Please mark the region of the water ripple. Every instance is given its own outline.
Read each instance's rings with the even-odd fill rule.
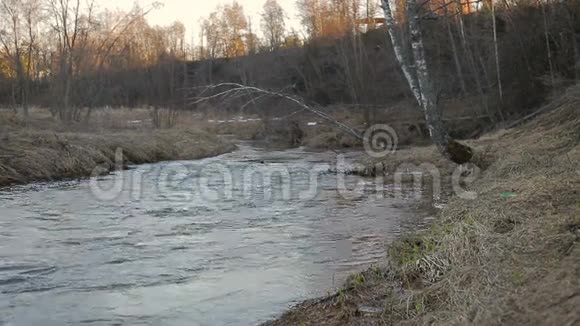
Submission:
[[[184,198],[185,192],[203,168],[218,162],[230,168],[234,179],[248,172],[274,172],[269,170],[288,166],[293,184],[291,189],[308,189],[308,173],[314,164],[336,162],[336,154],[311,152],[301,149],[271,152],[242,144],[237,152],[202,160],[181,162],[190,173],[174,185],[168,184],[168,177],[162,173],[171,163],[144,165],[106,177],[108,181],[118,177],[130,184],[133,173],[144,177],[139,199],[125,193],[111,201],[100,201],[93,196],[86,181],[36,184],[0,190],[0,315],[25,325],[47,320],[54,325],[103,325],[126,324],[165,325],[198,323],[205,325],[251,325],[268,318],[297,300],[322,295],[339,284],[349,272],[357,271],[381,259],[386,253],[385,243],[405,229],[423,225],[425,217],[410,209],[410,202],[391,197],[379,201],[369,190],[356,200],[344,198],[338,193],[336,175],[321,173],[318,179],[318,192],[315,199],[300,201],[294,193],[290,201],[281,200],[275,192],[271,201],[262,192],[281,188],[274,177],[272,187],[255,186],[249,195],[244,193],[248,186],[235,179],[231,198],[209,201],[199,198]],[[215,181],[211,186],[224,187],[223,181]],[[361,181],[353,175],[351,181]]]

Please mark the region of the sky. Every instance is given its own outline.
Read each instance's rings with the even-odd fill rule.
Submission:
[[[211,13],[220,4],[230,3],[234,0],[158,0],[164,5],[159,9],[157,9],[150,13],[147,18],[151,25],[168,25],[177,20],[181,21],[185,26],[187,30],[186,35],[189,44],[194,37],[195,43],[199,42],[200,21]],[[259,32],[260,22],[260,13],[266,0],[237,0],[237,2],[243,6],[245,14],[251,17],[253,29]],[[107,8],[112,10],[119,9],[127,11],[130,10],[135,2],[139,3],[141,7],[147,7],[155,1],[149,0],[96,0],[102,9]],[[295,0],[278,0],[278,2],[284,9],[288,17],[286,25],[288,29],[293,28],[299,30],[300,26],[296,14]]]

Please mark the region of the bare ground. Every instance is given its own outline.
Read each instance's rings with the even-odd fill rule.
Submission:
[[[331,296],[302,303],[265,325],[413,325],[452,324],[500,325],[507,324],[546,325],[580,325],[580,86],[569,90],[559,101],[558,108],[518,128],[487,135],[470,143],[477,148],[479,164],[486,168],[470,187],[477,192],[477,200],[454,197],[441,212],[438,219],[429,230],[408,236],[390,245],[388,259],[379,266],[362,273],[353,275],[339,292]],[[416,149],[402,150],[380,162],[369,162],[367,172],[391,175],[402,163],[430,163],[440,168],[445,179],[457,168],[446,162],[432,146]]]

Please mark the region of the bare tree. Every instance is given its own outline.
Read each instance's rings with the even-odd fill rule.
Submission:
[[[580,81],[580,50],[579,46],[580,40],[580,34],[576,31],[575,26],[576,21],[575,21],[572,1],[560,0],[560,4],[563,8],[566,18],[567,23],[571,37],[571,42],[574,58],[574,73],[576,81]]]
[[[202,86],[193,88],[200,93],[191,99],[191,104],[197,104],[215,99],[227,100],[238,99],[244,97],[250,97],[250,102],[254,103],[259,100],[269,97],[274,97],[288,101],[297,107],[297,111],[286,116],[288,117],[303,111],[311,112],[346,133],[362,141],[365,137],[361,133],[345,124],[340,122],[324,112],[310,105],[306,104],[304,100],[294,95],[287,94],[282,91],[267,90],[262,88],[244,85],[237,83],[221,83],[219,84]]]
[[[218,6],[214,12],[210,13],[207,19],[204,19],[202,23],[202,37],[206,43],[205,58],[212,59],[220,57],[229,57],[229,58],[246,55],[248,53],[247,44],[247,37],[249,36],[247,32],[249,26],[242,6],[236,0],[231,3],[224,6]]]
[[[25,8],[24,12],[28,38],[27,40],[27,44],[26,77],[24,87],[25,94],[24,99],[23,108],[25,115],[28,115],[28,111],[31,89],[31,80],[33,77],[33,66],[34,62],[33,53],[37,50],[38,28],[43,19],[40,0],[28,0],[25,4]]]
[[[248,31],[245,36],[246,46],[248,55],[253,55],[257,53],[259,49],[260,43],[258,36],[253,32],[253,28],[252,21],[251,17],[248,17]]]
[[[492,18],[493,30],[494,47],[494,51],[496,70],[496,74],[498,86],[498,91],[500,99],[503,103],[503,89],[502,84],[501,71],[499,53],[498,37],[497,32],[497,22],[495,6],[494,0],[490,0]]]
[[[2,53],[5,59],[9,62],[16,77],[16,82],[13,88],[13,105],[21,105],[24,116],[28,117],[29,86],[29,82],[31,70],[31,58],[35,43],[35,35],[33,28],[37,15],[38,6],[37,1],[31,0],[24,1],[20,0],[2,0],[0,3],[0,22],[1,26],[0,35],[0,43],[2,47]]]
[[[269,49],[272,50],[278,49],[284,42],[285,30],[285,17],[286,15],[283,9],[276,0],[267,0],[263,7],[263,11],[261,14],[261,25],[262,31],[268,43]]]
[[[225,50],[224,55],[226,57],[235,57],[247,54],[246,47],[244,40],[244,32],[248,27],[248,23],[245,16],[243,6],[236,1],[235,1],[230,5],[225,5],[222,13],[221,24],[223,40]]]
[[[74,75],[75,51],[81,30],[81,7],[80,0],[49,0],[49,5],[53,18],[53,28],[57,34],[58,38],[58,54],[60,58],[59,74],[61,99],[60,107],[58,109],[59,117],[64,120],[72,120],[73,114],[71,107],[71,95]]]
[[[468,61],[468,66],[470,70],[472,76],[475,81],[476,85],[476,89],[479,95],[480,103],[484,108],[486,113],[489,115],[489,107],[485,93],[479,70],[476,63],[474,51],[470,45],[468,41],[463,14],[464,10],[471,10],[468,2],[467,6],[460,0],[455,0],[459,6],[456,10],[456,12],[462,46]]]
[[[203,38],[204,36],[206,43],[206,54],[203,58],[214,59],[222,55],[223,51],[221,42],[222,38],[220,26],[220,20],[218,12],[212,12],[207,19],[204,20],[202,24],[202,29],[204,32]]]
[[[460,84],[463,95],[467,94],[467,88],[462,68],[459,54],[456,43],[455,37],[452,30],[450,21],[449,17],[446,17],[445,22],[448,35],[453,55],[454,62],[457,74]]]
[[[324,15],[326,11],[326,0],[298,0],[296,4],[298,8],[299,15],[303,26],[306,28],[307,32],[311,38],[315,38],[320,36],[324,27],[325,22]]]
[[[424,47],[422,31],[420,25],[421,17],[420,8],[415,0],[407,0],[407,15],[406,19],[408,24],[410,35],[410,44],[413,51],[408,60],[404,57],[402,40],[397,37],[397,22],[395,21],[389,0],[382,0],[383,8],[387,26],[396,55],[398,61],[404,73],[410,87],[419,105],[422,109],[429,132],[431,138],[441,153],[446,157],[452,161],[459,164],[467,163],[472,159],[473,153],[471,148],[454,140],[449,136],[445,127],[444,127],[440,109],[437,102],[437,96],[433,81],[430,74]],[[409,62],[413,63],[411,66]]]
[[[549,26],[548,27],[547,11],[546,9],[547,5],[545,1],[539,1],[539,5],[542,9],[543,21],[544,32],[544,36],[549,67],[551,85],[552,89],[555,85],[555,81],[554,66],[552,56],[552,51],[550,43]]]

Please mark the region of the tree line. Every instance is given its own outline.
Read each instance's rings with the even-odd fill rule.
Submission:
[[[0,5],[0,98],[4,104],[14,108],[21,108],[24,115],[28,115],[28,107],[32,104],[50,108],[54,116],[64,120],[79,119],[80,108],[115,104],[120,93],[114,90],[125,86],[116,82],[116,75],[144,69],[149,70],[165,61],[186,60],[185,26],[178,21],[167,27],[150,26],[145,17],[157,4],[144,9],[136,5],[128,12],[98,11],[94,1],[66,0],[1,0]],[[130,102],[130,94],[126,94],[124,102]]]
[[[155,5],[145,8],[136,6],[128,12],[113,12],[97,9],[94,3],[77,0],[1,0],[0,61],[0,101],[26,115],[29,105],[48,107],[55,117],[64,120],[81,120],[91,114],[91,108],[102,106],[148,106],[181,110],[200,109],[188,101],[197,86],[229,81],[292,93],[320,106],[335,104],[390,105],[413,105],[415,97],[394,50],[393,40],[389,35],[383,0],[296,0],[302,31],[287,28],[288,17],[276,0],[266,0],[258,22],[244,14],[244,7],[236,1],[218,7],[202,21],[195,43],[185,42],[185,26],[179,22],[163,27],[149,25],[146,18]],[[578,47],[580,5],[577,0],[417,0],[417,22],[422,26],[424,49],[433,83],[433,100],[442,106],[454,103],[474,107],[493,121],[505,119],[539,105],[551,92],[576,81],[580,76],[580,51]],[[413,52],[413,34],[408,23],[408,0],[390,1],[393,16],[392,33],[401,43],[400,52],[405,59]],[[277,108],[277,103],[265,100],[248,104],[246,99],[241,98],[222,109],[263,111]],[[364,113],[369,121],[376,113],[369,110]]]

